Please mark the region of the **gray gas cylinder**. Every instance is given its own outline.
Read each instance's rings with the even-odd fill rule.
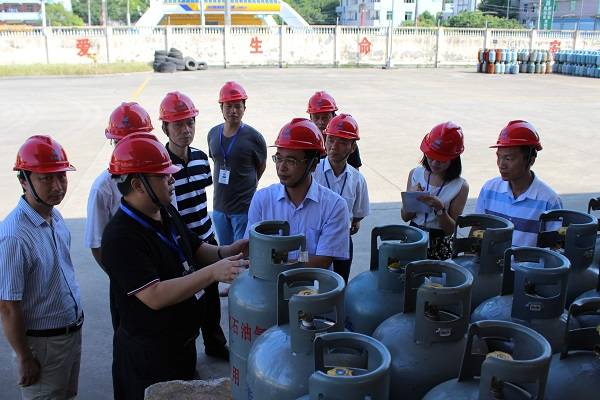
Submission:
[[[485,301],[474,310],[471,317],[472,322],[484,320],[499,320],[516,322],[535,330],[548,340],[554,352],[559,352],[564,341],[564,335],[567,317],[565,305],[567,283],[569,276],[569,260],[564,256],[556,252],[545,249],[530,247],[516,247],[507,250],[505,254],[502,294]]]
[[[594,258],[592,264],[590,268],[596,272],[600,269],[600,234],[597,234],[596,239],[595,245]],[[589,200],[588,207],[588,214],[590,214],[594,211],[600,211],[600,198],[595,198]],[[600,223],[599,221],[598,230],[600,233]]]
[[[264,221],[253,225],[249,232],[249,252],[250,266],[248,270],[240,274],[230,287],[228,299],[229,307],[229,328],[230,368],[232,383],[232,395],[234,400],[247,400],[246,373],[246,365],[251,346],[261,334],[277,322],[277,275],[283,271],[303,267],[303,263],[288,261],[288,252],[305,249],[305,239],[303,235],[289,235],[289,224],[285,221]]]
[[[383,343],[391,353],[392,359],[390,387],[390,400],[404,400],[421,399],[426,392],[438,384],[458,375],[460,362],[464,348],[466,331],[469,323],[470,297],[473,275],[466,269],[449,261],[425,260],[408,263],[406,267],[406,278],[404,312],[393,316],[384,321],[374,332],[373,337]]]
[[[551,362],[546,391],[546,400],[562,400],[566,399],[589,400],[598,399],[600,395],[600,358],[597,353],[600,348],[600,337],[597,326],[568,330],[566,334],[565,345],[560,354],[554,355]],[[600,317],[600,299],[596,298],[576,300],[569,309],[569,320],[587,314],[594,314]]]
[[[593,261],[598,228],[598,219],[592,215],[577,211],[560,209],[547,211],[540,215],[541,231],[538,237],[537,247],[548,248],[558,251],[566,256],[571,263],[571,271],[569,277],[567,293],[567,307],[579,295],[595,287],[598,276],[598,271],[590,268]]]
[[[345,294],[346,328],[351,331],[371,335],[377,326],[390,316],[402,312],[404,300],[404,268],[408,262],[427,259],[428,237],[427,233],[417,228],[405,225],[391,225],[373,228],[371,235],[371,259],[370,270],[359,274],[348,283]],[[378,247],[379,238],[382,242]]]
[[[343,297],[345,284],[341,276],[329,270],[313,268],[303,268],[282,272],[278,277],[277,291],[278,295],[277,324],[269,329],[255,341],[248,358],[247,371],[248,399],[265,400],[294,400],[308,392],[308,380],[315,367],[313,341],[318,335],[329,332],[343,331],[344,311],[344,301]]]
[[[552,353],[550,345],[545,338],[533,330],[521,325],[504,321],[478,321],[469,327],[468,338],[458,378],[442,383],[427,393],[423,400],[520,400],[543,399]]]
[[[473,285],[471,293],[471,310],[475,309],[483,301],[499,294],[501,290],[502,280],[502,264],[505,250],[511,247],[514,225],[508,219],[486,214],[469,214],[458,216],[456,224],[453,247],[454,251],[452,261],[468,269],[473,275]],[[467,228],[468,227],[473,229],[469,237],[461,238],[456,237],[458,228]]]
[[[309,378],[309,393],[297,400],[387,400],[389,396],[390,371],[391,357],[386,347],[378,341],[368,336],[350,332],[339,332],[335,333],[327,333],[317,337],[314,342],[315,370]]]

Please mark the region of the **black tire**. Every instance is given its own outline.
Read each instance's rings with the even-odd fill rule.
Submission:
[[[168,52],[165,50],[155,50],[155,57],[158,56],[167,56]]]
[[[189,57],[185,57],[184,60],[185,70],[188,71],[193,71],[197,70],[198,65],[196,61],[193,58]]]
[[[167,56],[165,55],[163,56],[159,55],[155,55],[154,59],[154,63],[155,62],[159,63],[166,62]]]
[[[185,65],[183,62],[175,64],[176,66],[176,70],[179,71],[184,71],[185,69]]]
[[[176,49],[173,48],[169,51],[168,56],[170,57],[180,59],[182,60],[183,58],[183,53],[180,51]]]
[[[165,73],[172,73],[176,71],[177,70],[177,66],[173,63],[169,62],[165,62],[160,64],[158,72]]]
[[[205,70],[209,67],[208,66],[206,62],[199,61],[201,62],[197,62],[197,70]]]
[[[160,72],[160,66],[164,63],[162,62],[154,62],[153,65],[153,70],[156,72]]]

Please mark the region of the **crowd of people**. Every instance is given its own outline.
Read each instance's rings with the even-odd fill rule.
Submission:
[[[349,114],[339,112],[333,96],[320,90],[308,100],[308,118],[295,118],[283,125],[274,144],[272,157],[279,181],[257,191],[257,186],[267,167],[267,145],[261,133],[243,121],[248,96],[240,83],[228,82],[221,88],[218,101],[224,121],[207,132],[207,152],[191,146],[195,137],[198,111],[191,98],[180,92],[167,93],[160,105],[159,116],[167,142],[164,146],[155,134],[149,113],[137,103],[122,103],[111,113],[105,135],[115,143],[110,163],[94,182],[88,198],[85,244],[110,281],[110,310],[113,327],[113,385],[115,399],[143,399],[145,387],[160,381],[194,378],[196,370],[196,338],[202,333],[206,355],[228,361],[229,352],[221,326],[220,299],[218,282],[231,283],[247,266],[249,229],[262,220],[287,220],[292,233],[306,236],[306,251],[291,252],[289,256],[310,267],[331,268],[348,281],[352,264],[353,238],[370,211],[367,183],[360,171],[362,163],[357,143],[360,139],[359,123]],[[66,399],[76,397],[81,353],[81,329],[85,319],[70,251],[71,236],[57,208],[67,192],[67,172],[75,170],[61,145],[49,136],[38,135],[28,138],[18,151],[14,166],[23,194],[14,210],[0,223],[0,313],[4,333],[13,350],[23,399]],[[449,121],[434,126],[421,142],[422,160],[407,176],[406,192],[415,194],[420,207],[404,204],[399,218],[429,233],[429,259],[446,259],[452,256],[452,240],[457,217],[463,213],[470,187],[461,174],[464,139],[461,127]],[[513,246],[536,245],[540,213],[562,207],[560,197],[531,170],[542,147],[536,129],[527,121],[510,121],[501,131],[494,146],[500,175],[486,182],[478,195],[476,212],[505,217],[514,224]],[[206,188],[214,185],[213,214],[208,214]]]

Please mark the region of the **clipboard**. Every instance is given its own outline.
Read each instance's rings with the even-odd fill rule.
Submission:
[[[420,191],[418,192],[401,192],[402,202],[402,206],[406,212],[415,213],[432,213],[432,210],[430,206],[418,200],[418,198],[429,193]]]

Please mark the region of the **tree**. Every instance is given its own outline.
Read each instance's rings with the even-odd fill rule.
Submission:
[[[127,23],[126,13],[127,11],[127,0],[107,0],[108,14],[108,19],[113,22],[117,22],[123,25]],[[130,14],[132,23],[138,20],[149,7],[149,0],[129,0],[130,6]],[[87,22],[88,18],[88,0],[72,0],[72,4],[73,12]],[[101,17],[101,1],[96,1],[90,0],[91,16],[91,21],[92,25],[100,25]]]
[[[47,24],[51,26],[83,26],[84,24],[83,20],[78,16],[73,13],[66,10],[62,4],[58,3],[54,4],[48,2],[45,6],[46,18]]]
[[[320,25],[318,24],[332,25],[336,24],[337,15],[335,9],[339,4],[339,0],[288,0],[287,3],[291,6],[306,20],[308,24],[313,24]]]
[[[437,26],[437,22],[436,17],[429,12],[430,11],[426,11],[419,15],[418,20],[418,26],[421,27],[433,27]],[[405,21],[402,26],[415,26],[414,21]]]
[[[511,0],[484,0],[479,4],[478,8],[480,11],[500,17],[506,17],[507,8],[508,6],[509,13],[508,18],[513,19],[518,19],[518,7],[510,7]]]
[[[462,12],[450,18],[446,21],[445,26],[454,27],[459,27],[482,28],[486,26],[486,21],[489,28],[518,29],[523,29],[523,27],[517,20],[511,19],[499,18],[495,16],[483,14],[480,10],[473,12]]]

